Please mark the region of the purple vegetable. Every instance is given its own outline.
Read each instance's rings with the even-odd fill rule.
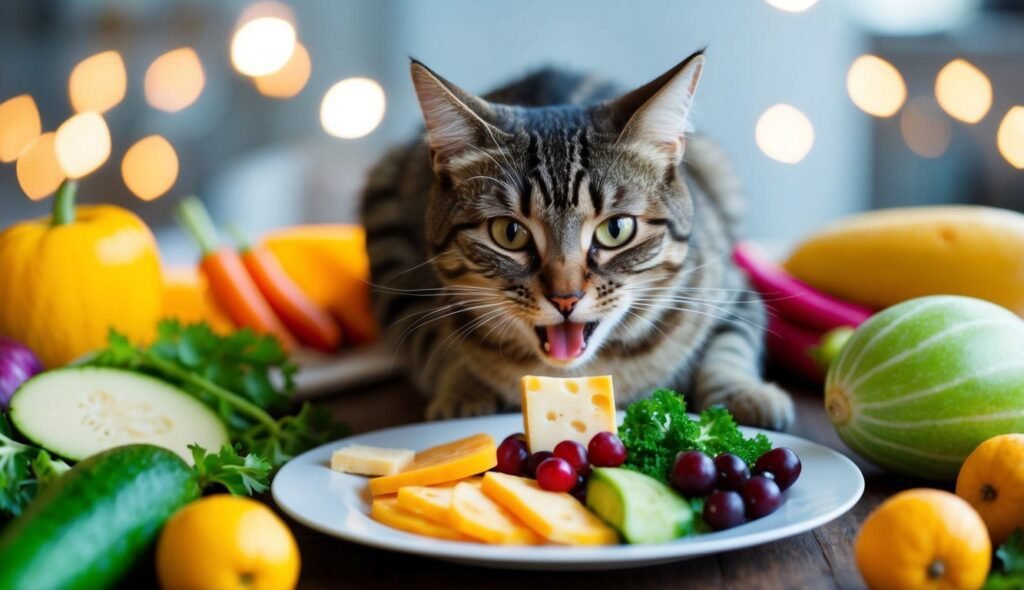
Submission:
[[[17,342],[8,338],[0,337],[0,410],[7,411],[10,399],[14,392],[22,383],[43,370],[42,364],[31,350]]]

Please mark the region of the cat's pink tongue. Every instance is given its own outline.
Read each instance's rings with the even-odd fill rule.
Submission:
[[[550,347],[549,354],[552,358],[563,361],[571,360],[578,357],[582,354],[584,345],[584,323],[564,322],[560,324],[546,326],[546,330],[548,341]]]

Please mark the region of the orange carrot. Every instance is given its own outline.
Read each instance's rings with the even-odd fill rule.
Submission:
[[[286,326],[303,344],[325,352],[334,352],[341,343],[342,333],[337,323],[327,312],[312,301],[286,272],[279,261],[269,249],[263,246],[249,247],[242,245],[242,261],[249,274],[270,305]]]
[[[238,327],[247,327],[257,332],[275,336],[286,351],[296,347],[296,341],[279,319],[247,271],[238,253],[231,248],[219,246],[216,230],[203,204],[195,196],[182,201],[179,210],[179,219],[198,244],[203,254],[199,267],[206,277],[213,295]]]

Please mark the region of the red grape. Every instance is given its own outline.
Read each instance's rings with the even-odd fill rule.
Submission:
[[[714,463],[710,457],[701,451],[685,451],[677,455],[670,474],[670,480],[674,488],[685,496],[690,497],[706,496],[714,491],[718,476]]]
[[[714,464],[718,472],[718,482],[717,487],[721,490],[739,490],[744,483],[750,478],[750,471],[746,462],[736,455],[729,453],[721,453],[714,460]]]
[[[590,466],[587,451],[582,444],[575,441],[565,440],[556,445],[553,452],[554,456],[565,460],[575,469],[578,474],[584,475],[590,472]]]
[[[526,442],[526,438],[524,433],[518,432],[509,435],[502,441],[504,442],[510,440],[519,440],[525,443]]]
[[[750,478],[743,486],[741,492],[745,506],[746,518],[755,519],[768,515],[778,509],[782,503],[782,496],[778,485],[773,480],[763,476],[758,475]]]
[[[703,511],[703,520],[715,530],[722,530],[734,527],[745,522],[745,509],[744,502],[739,493],[729,490],[720,490],[712,493],[705,501]]]
[[[549,451],[539,451],[530,455],[530,456],[527,462],[526,470],[526,474],[528,477],[535,478],[536,476],[537,467],[545,460],[552,457],[554,455]]]
[[[571,465],[563,459],[554,457],[542,461],[537,468],[536,479],[539,486],[544,490],[556,492],[569,492],[577,483],[577,474]]]
[[[756,462],[754,468],[755,474],[765,475],[770,474],[782,492],[793,485],[798,479],[802,469],[802,465],[796,453],[789,448],[778,447],[763,454]]]
[[[526,474],[527,464],[529,455],[526,444],[523,440],[510,436],[503,441],[497,448],[497,464],[495,469],[500,472],[512,475],[521,476]]]
[[[621,440],[615,434],[608,432],[599,432],[590,441],[588,447],[589,456],[591,464],[598,467],[617,467],[623,464],[627,457],[627,452],[625,447]]]

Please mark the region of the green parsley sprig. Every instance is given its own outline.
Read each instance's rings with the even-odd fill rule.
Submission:
[[[53,459],[44,449],[15,440],[13,432],[5,416],[0,413],[0,517],[20,515],[24,508],[36,495],[39,491],[69,469],[69,465],[58,459]]]
[[[625,466],[667,482],[669,472],[675,457],[681,451],[697,450],[702,451],[713,457],[724,452],[734,453],[749,464],[753,464],[761,454],[771,449],[771,442],[762,433],[748,439],[743,436],[730,413],[723,407],[712,407],[703,411],[697,420],[686,415],[686,405],[683,396],[669,389],[656,389],[649,398],[634,402],[628,407],[619,434],[627,449],[627,460]]]
[[[1024,529],[1017,528],[995,553],[1000,565],[994,567],[982,590],[1018,590],[1024,587]]]

